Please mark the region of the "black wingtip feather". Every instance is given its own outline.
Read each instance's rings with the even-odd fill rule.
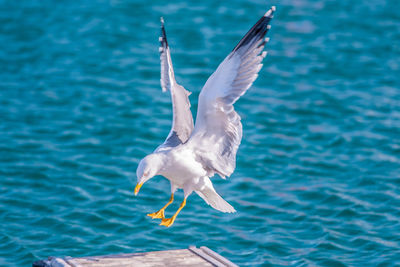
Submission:
[[[257,23],[251,28],[232,51],[233,52],[234,52],[250,43],[259,41],[260,40],[265,36],[269,29],[270,28],[269,23],[272,18],[273,18],[273,14],[276,10],[275,6],[273,6],[268,10],[263,17],[259,19]]]
[[[166,35],[166,33],[164,25],[164,21],[163,17],[160,18],[161,26],[161,46],[164,47],[168,47],[168,43]]]

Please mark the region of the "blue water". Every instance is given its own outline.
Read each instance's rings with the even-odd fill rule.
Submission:
[[[29,266],[33,261],[51,256],[84,256],[184,248],[190,245],[205,245],[238,264],[245,266],[392,266],[400,263],[400,3],[396,0],[284,1],[97,1],[0,1],[0,266]],[[198,94],[206,79],[245,33],[272,4],[278,7],[269,34],[268,55],[259,77],[252,88],[235,106],[243,121],[244,137],[238,152],[236,172],[227,180],[214,179],[216,190],[238,210],[236,214],[224,214],[210,208],[197,195],[192,195],[172,228],[166,229],[145,215],[162,207],[169,198],[169,183],[160,176],[144,185],[138,197],[134,197],[135,171],[139,160],[154,149],[168,134],[171,121],[170,95],[161,93],[159,81],[158,37],[160,16],[164,16],[178,81],[191,91],[192,111],[196,111]],[[167,216],[175,211],[183,195],[179,193],[175,204],[167,210]]]

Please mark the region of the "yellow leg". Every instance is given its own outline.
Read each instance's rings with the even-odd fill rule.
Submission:
[[[152,219],[159,218],[163,219],[165,218],[164,211],[173,201],[174,199],[174,195],[172,192],[170,199],[166,205],[158,211],[150,214],[148,214],[146,215],[152,217]]]
[[[186,198],[184,198],[184,199],[180,206],[174,215],[170,218],[163,218],[161,223],[159,224],[161,225],[165,225],[163,226],[169,227],[173,224],[176,218],[179,213],[183,208],[186,204]]]

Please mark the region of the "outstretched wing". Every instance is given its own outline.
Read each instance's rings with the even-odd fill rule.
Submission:
[[[242,137],[242,126],[240,120],[240,116],[234,110],[233,105],[249,88],[257,77],[262,65],[261,63],[266,54],[263,50],[268,38],[263,39],[270,28],[269,23],[273,16],[276,7],[272,7],[249,31],[209,78],[203,88],[200,94],[195,128],[189,141],[193,145],[197,147],[196,153],[205,167],[211,173],[217,173],[223,178],[232,174],[235,168],[236,158],[236,153]]]
[[[176,82],[170,54],[170,50],[168,45],[163,18],[161,18],[161,35],[159,38],[160,44],[159,53],[160,51],[161,69],[161,78],[160,80],[163,93],[164,92],[169,90],[171,95],[173,110],[173,121],[171,130],[168,136],[162,145],[161,145],[155,150],[158,151],[170,148],[186,142],[193,130],[193,119],[191,111],[189,98],[190,92]]]

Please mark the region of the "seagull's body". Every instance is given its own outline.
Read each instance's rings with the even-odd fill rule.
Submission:
[[[250,87],[256,78],[262,66],[261,61],[267,55],[263,50],[268,38],[263,39],[270,27],[269,22],[272,18],[276,7],[272,7],[250,30],[210,77],[204,86],[199,96],[198,109],[195,126],[193,122],[193,118],[190,109],[189,92],[175,81],[169,47],[167,42],[163,19],[161,19],[160,55],[161,63],[161,86],[164,91],[170,91],[173,105],[173,119],[172,128],[166,140],[151,154],[142,159],[137,170],[138,183],[135,189],[136,195],[143,183],[156,175],[161,175],[167,178],[171,184],[171,197],[169,202],[159,211],[148,215],[154,218],[162,218],[162,224],[168,227],[172,225],[177,215],[185,205],[187,197],[194,191],[210,205],[217,210],[224,212],[235,212],[235,209],[216,192],[210,179],[216,173],[224,179],[232,174],[235,168],[236,160],[236,153],[242,137],[242,127],[239,115],[235,112],[233,105]],[[164,217],[164,210],[173,201],[174,193],[178,189],[184,189],[184,200],[175,215],[168,219]]]

